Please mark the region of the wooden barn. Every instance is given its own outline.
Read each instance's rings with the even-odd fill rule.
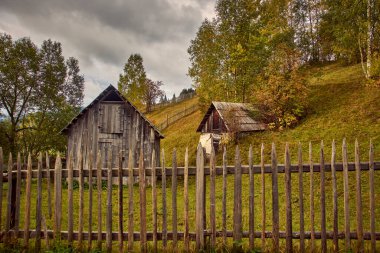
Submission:
[[[257,111],[251,104],[243,103],[217,102],[213,101],[207,111],[197,129],[197,132],[201,132],[200,141],[202,145],[206,150],[207,155],[211,152],[211,144],[213,144],[216,150],[223,135],[232,132],[240,134],[258,131],[262,131],[266,129],[266,124],[265,124],[254,119],[254,115],[257,115]]]
[[[113,166],[117,165],[119,151],[122,150],[123,167],[127,167],[129,152],[133,152],[134,167],[138,166],[140,148],[143,144],[144,156],[144,164],[150,164],[152,152],[156,152],[156,160],[158,165],[160,150],[160,139],[165,138],[146,117],[135,107],[114,87],[110,85],[91,103],[80,112],[62,131],[68,138],[68,154],[71,152],[76,155],[79,148],[88,153],[91,151],[95,154],[100,150],[103,160],[103,166],[106,166],[105,157],[107,159],[108,150],[113,149]]]

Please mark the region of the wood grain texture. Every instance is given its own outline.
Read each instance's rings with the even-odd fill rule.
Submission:
[[[298,164],[299,168],[298,172],[299,186],[299,196],[298,194],[299,200],[299,210],[300,218],[299,216],[300,224],[300,252],[304,252],[305,250],[305,243],[304,238],[305,240],[304,220],[304,205],[303,176],[303,166],[302,149],[302,145],[300,141],[298,144]]]
[[[3,180],[4,166],[3,168],[4,161],[3,150],[1,146],[0,149],[0,231],[3,231],[2,221],[3,213]]]
[[[21,189],[21,166],[22,168],[21,161],[21,157],[20,153],[18,153],[17,158],[17,169],[16,184],[16,188],[15,195],[16,193],[15,200],[16,198],[15,209],[15,214],[14,233],[17,235],[19,231],[20,219],[20,207]]]
[[[324,153],[324,145],[323,141],[321,141],[320,148],[320,189],[321,195],[320,202],[321,208],[320,206],[321,214],[321,251],[323,252],[327,252],[326,229],[326,205],[325,178],[325,169],[324,162],[325,164]]]
[[[253,162],[253,154],[252,145],[250,145],[248,154],[249,178],[249,246],[251,250],[254,250],[254,245],[255,247],[254,240],[254,190],[254,183]]]
[[[122,167],[123,163],[122,156],[122,150],[119,150],[118,161],[118,167],[119,171],[118,176],[118,234],[119,252],[123,252],[123,184]]]
[[[212,146],[211,154],[210,159],[210,230],[211,234],[210,237],[211,248],[215,248],[216,242],[216,219],[215,198],[215,185],[216,181],[215,170],[215,166],[216,160],[214,147]]]
[[[38,159],[38,167],[37,186],[37,191],[36,210],[36,230],[35,247],[35,251],[40,252],[41,250],[41,229],[42,209],[42,153],[40,153]]]
[[[157,234],[158,229],[157,214],[157,185],[156,166],[156,153],[152,152],[151,168],[152,170],[152,211],[153,231],[153,252],[157,252],[158,248],[158,246],[157,241],[158,243]]]
[[[204,181],[205,183],[204,172],[204,156],[203,149],[200,143],[199,142],[197,149],[196,168],[197,166],[196,183],[196,210],[195,208],[196,214],[196,248],[197,250],[201,250],[203,249],[205,244],[204,235],[204,199],[203,201],[204,196],[205,186]]]
[[[130,150],[129,154],[128,163],[128,172],[129,170],[128,177],[128,236],[128,251],[132,251],[133,249],[133,240],[134,225],[133,214],[134,210],[133,193],[133,186],[134,182],[133,171],[133,165],[134,163],[133,158],[133,154]]]
[[[293,230],[292,229],[292,202],[291,195],[292,191],[291,184],[291,180],[290,165],[291,161],[289,148],[289,144],[287,143],[286,142],[285,151],[285,191],[286,219],[286,252],[293,252],[292,235]]]
[[[93,152],[91,151],[89,155],[88,164],[87,168],[88,168],[89,171],[88,184],[88,230],[91,234],[93,230],[94,229],[92,229],[93,215],[93,168],[94,166],[93,161],[96,161],[96,159],[93,159]],[[87,250],[90,251],[91,251],[92,247],[92,238],[91,236],[88,240],[88,245]]]
[[[315,251],[315,221],[314,202],[314,170],[312,152],[312,145],[310,141],[309,144],[309,157],[310,175],[309,173],[310,179],[310,227],[311,234],[310,247],[310,251],[313,252]]]
[[[172,190],[172,222],[173,242],[173,250],[177,250],[177,243],[178,239],[177,234],[177,188],[177,166],[176,149],[173,150],[172,169],[172,187],[171,192]]]
[[[279,252],[279,209],[278,188],[278,181],[277,162],[277,158],[275,145],[276,144],[272,143],[271,157],[272,171],[272,221],[273,243],[273,251],[275,252]]]
[[[10,242],[10,236],[11,238],[10,232],[12,221],[12,185],[13,181],[12,178],[13,162],[12,155],[13,154],[9,153],[8,164],[7,171],[8,185],[7,204],[6,224],[5,225],[5,236],[4,240],[5,242],[5,246],[8,246]]]
[[[61,229],[62,213],[62,163],[60,155],[60,153],[58,153],[56,157],[54,172],[55,170],[54,185],[54,201],[55,199],[54,208],[54,239],[58,241],[61,239],[60,236]]]
[[[360,157],[359,144],[357,138],[355,141],[355,162],[356,188],[355,186],[356,192],[356,216],[357,230],[356,228],[357,234],[357,239],[358,237],[356,251],[360,253],[364,252],[363,228],[363,222],[362,205],[362,201],[361,172]]]
[[[345,223],[344,221],[345,239],[345,251],[347,252],[351,251],[350,232],[350,223],[349,192],[349,188],[348,169],[347,148],[346,139],[343,139],[342,149],[343,169],[343,182],[344,190],[344,215]]]
[[[165,153],[163,148],[162,150],[161,156],[162,162],[161,160],[162,176],[162,201],[162,243],[164,250],[166,249],[167,245],[167,212],[166,193],[166,176],[165,157]]]
[[[147,251],[146,230],[146,196],[145,187],[146,189],[145,182],[145,169],[144,164],[143,149],[141,146],[140,150],[139,167],[139,184],[140,204],[140,237],[141,235],[140,242],[140,250],[141,252],[145,252]]]
[[[98,230],[97,239],[97,248],[100,250],[102,247],[102,159],[101,152],[102,151],[98,150],[96,162],[97,174],[97,226]]]
[[[52,217],[52,209],[51,192],[51,181],[50,164],[50,158],[48,152],[45,153],[46,161],[46,171],[48,175],[47,178],[47,185],[48,193],[47,191],[48,196],[47,197],[48,207],[48,211],[49,219],[53,218]]]
[[[264,145],[262,142],[260,153],[260,157],[261,175],[261,198],[262,218],[262,223],[261,242],[261,246],[263,251],[265,251],[265,239],[266,219],[266,204],[265,199],[266,201],[265,192],[265,160],[264,149]]]
[[[227,241],[227,224],[226,226],[227,220],[227,195],[227,151],[225,145],[223,148],[223,187],[222,206],[222,226],[223,240],[223,244],[226,245]]]
[[[106,215],[106,248],[107,252],[112,252],[112,200],[112,159],[113,153],[112,146],[110,146],[107,153],[108,153],[107,158],[107,194]]]
[[[188,148],[187,146],[185,152],[184,171],[184,239],[185,251],[188,252],[190,247],[189,234],[189,205],[188,186],[189,185],[188,180],[189,176],[188,175]]]
[[[73,152],[70,152],[69,158],[67,162],[68,172],[68,180],[67,178],[68,184],[68,241],[69,245],[72,245],[73,239],[73,163],[74,165],[73,156]]]
[[[375,223],[375,194],[374,173],[374,148],[373,143],[371,138],[370,142],[369,159],[370,170],[369,171],[369,184],[370,190],[369,188],[370,194],[370,225],[371,245],[371,251],[372,253],[376,252],[376,241],[375,228],[376,230]]]
[[[83,218],[84,210],[84,187],[83,166],[83,150],[81,150],[78,155],[77,162],[76,166],[79,171],[79,179],[78,177],[79,183],[79,206],[78,227],[78,247],[79,251],[82,251],[83,241],[83,236],[84,216]]]
[[[336,161],[336,147],[335,140],[333,140],[332,145],[331,162],[332,174],[332,178],[333,198],[333,239],[334,251],[337,252],[339,251],[338,232],[338,200],[337,185],[337,181],[335,165]]]
[[[236,146],[235,153],[235,164],[234,187],[234,198],[233,221],[233,231],[234,235],[233,238],[235,243],[234,247],[239,248],[240,250],[241,246],[239,242],[240,242],[242,238],[242,181],[241,166],[241,162],[239,146]]]
[[[27,169],[27,174],[28,176],[26,182],[26,186],[25,195],[26,193],[25,202],[25,207],[24,226],[24,243],[23,245],[26,250],[29,246],[29,239],[30,219],[31,197],[32,174],[32,162],[31,155],[29,152],[28,156]]]

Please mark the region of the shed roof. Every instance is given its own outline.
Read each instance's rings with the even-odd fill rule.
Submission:
[[[164,137],[161,132],[157,129],[155,125],[153,124],[130,102],[112,85],[110,85],[102,92],[86,107],[82,109],[80,113],[71,120],[61,131],[61,133],[65,133],[66,134],[67,132],[75,122],[85,114],[90,108],[94,106],[97,102],[102,101],[106,98],[112,98],[113,101],[117,101],[124,102],[132,106],[136,112],[138,112],[141,117],[152,127],[159,136],[160,138],[164,138]]]
[[[252,118],[252,114],[257,111],[251,104],[245,103],[241,103],[219,102],[213,101],[210,106],[203,118],[198,128],[197,127],[197,132],[201,132],[209,117],[214,109],[218,112],[226,127],[229,132],[232,128],[232,124],[238,124],[238,131],[242,132],[261,131],[266,129],[266,124],[257,121]],[[231,120],[228,119],[231,118],[230,113],[234,114],[233,115]]]

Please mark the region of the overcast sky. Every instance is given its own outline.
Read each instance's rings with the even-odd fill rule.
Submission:
[[[81,71],[85,78],[85,105],[92,101],[107,85],[112,84],[116,87],[119,75],[130,54],[139,53],[143,56],[145,69],[150,79],[163,81],[163,88],[170,99],[174,92],[178,95],[182,89],[191,87],[191,80],[187,75],[189,64],[188,48],[203,20],[214,16],[214,1],[210,0],[90,0],[86,1],[76,0],[0,0],[0,32],[8,33],[15,39],[23,37],[30,37],[33,42],[40,46],[43,40],[50,38],[62,43],[65,58],[72,56],[79,60]]]

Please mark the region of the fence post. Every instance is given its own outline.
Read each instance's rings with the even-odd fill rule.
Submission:
[[[266,212],[265,193],[265,172],[264,149],[264,145],[262,142],[260,155],[261,157],[260,163],[261,171],[261,197],[262,217],[262,224],[261,243],[262,251],[265,252],[265,239],[266,219]]]
[[[356,210],[357,232],[357,252],[362,252],[364,251],[363,230],[363,226],[362,207],[362,203],[361,182],[361,167],[360,163],[359,144],[357,138],[355,141],[355,160],[356,182]]]
[[[56,240],[60,240],[61,238],[61,229],[62,201],[62,165],[61,161],[60,154],[58,153],[56,158],[55,165],[54,193],[55,199],[55,205],[54,220],[55,218],[54,227],[54,239]]]
[[[73,151],[71,151],[67,162],[68,174],[68,180],[67,178],[68,184],[68,243],[71,247],[72,246],[73,236],[73,167],[74,163],[73,158]]]
[[[253,156],[252,145],[250,145],[249,150],[248,158],[249,166],[249,241],[250,249],[254,251],[254,237],[255,239],[254,232],[254,177],[253,164],[253,160],[252,162]]]
[[[333,196],[333,235],[334,251],[337,252],[339,251],[338,232],[338,200],[337,185],[336,170],[335,166],[336,158],[336,149],[335,140],[333,140],[332,145],[331,167],[332,175]]]
[[[320,188],[321,196],[320,200],[321,210],[321,244],[322,248],[321,251],[323,252],[327,252],[326,231],[326,214],[325,197],[326,193],[325,192],[325,175],[324,154],[324,146],[323,141],[321,141],[320,152]]]
[[[215,207],[215,182],[216,178],[215,171],[215,151],[213,146],[212,144],[212,148],[210,160],[210,216],[211,236],[211,250],[215,249],[216,239],[216,223],[215,218],[216,214]]]
[[[286,252],[291,252],[293,251],[292,238],[292,214],[291,195],[292,191],[291,186],[291,165],[289,148],[289,144],[287,143],[286,142],[285,153],[285,184],[286,206]]]
[[[107,164],[107,199],[106,208],[107,206],[106,213],[106,246],[107,252],[112,252],[112,200],[112,171],[113,151],[113,146],[110,146],[108,151]]]
[[[172,235],[173,245],[173,249],[176,250],[177,246],[177,168],[176,153],[176,149],[173,150],[172,170],[172,218],[172,229],[173,237]]]
[[[167,216],[166,197],[166,176],[165,157],[165,153],[163,148],[161,154],[162,163],[161,161],[162,173],[162,242],[164,250],[166,250],[167,242]]]
[[[0,217],[2,217],[3,211],[3,162],[4,164],[3,152],[2,147],[0,147]],[[0,218],[0,232],[2,232],[3,231],[2,226],[2,222]]]
[[[302,150],[302,145],[300,141],[298,144],[298,163],[299,183],[299,198],[300,226],[300,252],[304,252],[305,250],[305,246],[304,239],[305,235],[304,228],[304,204],[303,200],[304,196],[303,191],[303,169]]]
[[[31,155],[29,152],[28,158],[27,171],[26,190],[26,201],[25,206],[24,235],[24,245],[25,249],[27,249],[29,245],[29,236],[30,220],[30,216],[31,198],[31,194],[32,174],[32,162]]]
[[[188,147],[186,147],[185,154],[185,158],[184,177],[184,237],[185,251],[188,252],[189,250],[189,208],[188,189]]]
[[[273,251],[275,252],[279,252],[279,209],[278,188],[278,173],[277,160],[275,144],[273,142],[272,145],[271,156],[272,178],[272,219],[273,247],[274,247]]]
[[[145,176],[145,172],[144,157],[143,146],[142,144],[140,149],[139,168],[139,181],[140,201],[140,248],[141,252],[145,252],[147,251],[146,232],[146,207]]]
[[[15,188],[16,186],[15,193],[15,201],[16,199],[15,206],[15,220],[14,231],[15,237],[17,240],[18,236],[20,220],[20,208],[21,188],[21,158],[20,153],[18,153],[17,160],[17,174]]]
[[[350,238],[350,217],[349,212],[350,214],[349,205],[349,193],[348,172],[347,150],[346,140],[344,137],[343,141],[342,150],[343,165],[344,193],[344,207],[345,227],[344,225],[345,231],[345,251],[347,252],[351,251]]]
[[[227,196],[227,155],[226,146],[224,146],[223,149],[223,188],[222,207],[222,219],[223,219],[222,223],[223,243],[225,246],[227,242],[227,230],[226,226],[227,210],[226,204]]]
[[[312,144],[313,143],[309,142],[309,156],[310,180],[310,222],[311,238],[311,242],[310,251],[313,252],[314,252],[315,246],[315,239],[314,220],[314,169],[313,165],[312,148]]]
[[[42,153],[40,153],[38,160],[37,182],[37,194],[36,213],[36,232],[35,249],[36,253],[41,251],[41,231],[42,211]]]
[[[376,250],[375,226],[375,199],[374,178],[374,149],[372,139],[370,140],[369,161],[369,174],[370,194],[370,223],[371,243],[371,252],[374,253]]]
[[[242,238],[242,202],[241,198],[242,194],[242,187],[241,185],[242,181],[241,166],[240,153],[239,146],[236,146],[235,155],[235,163],[234,186],[234,202],[233,225],[233,232],[234,248],[240,252],[241,248],[240,242]]]
[[[6,247],[9,243],[10,234],[10,230],[12,226],[13,222],[12,221],[12,188],[13,182],[12,178],[13,162],[12,155],[13,154],[9,153],[8,166],[7,170],[8,178],[8,186],[7,205],[7,211],[5,229],[5,237],[4,239]]]
[[[153,252],[157,252],[157,205],[157,186],[156,181],[157,183],[156,168],[156,153],[153,149],[152,156],[151,164],[152,178],[152,216],[153,226]]]
[[[205,188],[204,184],[205,180],[204,175],[204,157],[202,145],[199,143],[197,148],[196,171],[196,249],[201,251],[204,247],[204,192]]]

